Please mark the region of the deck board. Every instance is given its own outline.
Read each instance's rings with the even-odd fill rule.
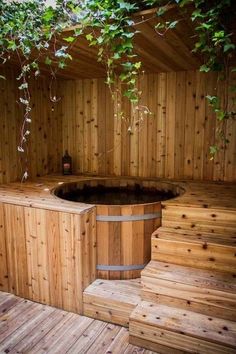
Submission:
[[[5,203],[28,206],[38,208],[42,208],[52,210],[65,211],[75,213],[83,213],[94,207],[88,204],[69,202],[56,197],[50,192],[55,188],[64,183],[73,182],[80,180],[86,180],[108,178],[110,179],[111,177],[101,176],[100,177],[75,175],[71,176],[53,175],[47,175],[49,176],[40,177],[32,181],[28,181],[24,184],[17,182],[0,185],[0,201]],[[164,205],[170,206],[183,205],[207,209],[236,210],[236,187],[235,183],[199,181],[175,180],[169,180],[154,178],[150,178],[150,180],[172,183],[181,187],[185,190],[184,194],[176,198],[163,202]],[[131,177],[123,177],[126,179],[133,178]],[[121,177],[112,177],[116,179]]]
[[[91,353],[102,354],[108,353],[117,354],[124,353],[129,354],[133,353],[152,354],[153,352],[129,344],[128,339],[128,330],[122,327],[68,312],[45,305],[22,299],[8,293],[0,292],[0,353],[23,353],[34,354],[45,353],[50,354],[63,353],[74,354]]]

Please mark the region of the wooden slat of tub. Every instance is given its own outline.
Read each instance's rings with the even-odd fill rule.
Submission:
[[[144,235],[145,227],[145,223],[150,221],[138,220],[140,221],[130,222],[132,225],[132,234],[129,235],[130,239],[131,237],[130,243],[132,243],[131,254],[130,253],[131,258],[129,260],[129,264],[133,264],[137,265],[144,264],[144,245],[145,233]],[[132,212],[132,215],[140,215],[140,216],[144,215],[145,211],[145,206],[143,205],[135,205],[137,206],[131,208]],[[132,278],[136,278],[140,277],[140,270],[133,270],[128,273],[132,274]]]
[[[108,254],[109,252],[108,259],[108,264],[111,265],[121,265],[121,222],[113,221],[115,222],[108,222],[108,228],[109,232],[108,237],[108,248],[109,246]],[[116,216],[117,215],[121,215],[121,211],[122,207],[118,206],[109,206],[108,209],[108,215]],[[109,271],[109,279],[119,279],[120,277],[120,272],[113,271]]]
[[[97,246],[98,244],[97,251],[97,264],[108,264],[109,262],[109,226],[108,222],[101,222],[97,221]],[[102,205],[100,205],[96,207],[97,211],[97,215],[108,215],[108,206]],[[106,271],[97,270],[97,277],[100,278],[108,279],[109,273]]]
[[[121,259],[122,263],[121,264],[127,265],[132,264],[133,243],[133,237],[132,239],[133,229],[133,223],[132,221],[129,221],[122,223],[121,230]],[[132,206],[123,206],[122,209],[122,215],[126,215],[125,216],[134,214],[133,213]],[[120,279],[129,279],[131,271],[123,271]]]

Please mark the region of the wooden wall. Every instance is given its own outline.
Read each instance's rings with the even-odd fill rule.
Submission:
[[[236,121],[228,121],[225,130],[230,142],[225,151],[220,151],[214,160],[210,160],[209,147],[215,143],[218,124],[205,99],[205,94],[215,94],[216,79],[215,75],[201,74],[196,71],[185,71],[143,75],[139,82],[139,88],[143,93],[140,105],[141,111],[133,109],[127,100],[115,93],[115,99],[111,100],[111,94],[103,79],[57,80],[57,88],[52,90],[62,99],[54,105],[49,98],[49,78],[45,77],[31,81],[31,92],[33,105],[28,154],[30,177],[61,171],[61,158],[66,148],[73,157],[73,169],[75,173],[83,173],[154,177],[236,181]],[[15,78],[16,74],[14,70],[5,68],[3,73],[7,75],[7,80],[0,80],[0,126],[1,130],[0,151],[0,184],[21,178],[25,168],[25,156],[17,152],[22,115],[22,109],[17,102],[19,95]],[[144,113],[146,105],[151,110],[151,116]]]
[[[205,99],[206,94],[216,95],[216,79],[215,75],[202,74],[197,71],[186,71],[182,72],[176,72],[143,75],[139,82],[139,88],[143,93],[140,105],[146,106],[151,110],[152,116],[145,115],[143,106],[142,112],[137,110],[133,111],[129,103],[117,93],[113,102],[109,90],[104,83],[103,79],[65,81],[62,86],[63,96],[62,103],[63,129],[63,150],[68,149],[73,158],[74,172],[115,175],[124,175],[154,177],[198,179],[236,181],[236,133],[236,122],[228,121],[226,127],[226,135],[230,141],[226,150],[219,152],[214,160],[210,160],[209,147],[216,142],[218,124],[212,111]],[[120,118],[120,112],[124,112],[124,119]],[[217,92],[221,95],[222,88]]]
[[[42,77],[36,80],[32,79],[30,84],[30,88],[32,99],[32,123],[27,127],[31,132],[29,138],[28,151],[24,154],[18,152],[17,147],[19,143],[20,131],[23,114],[21,106],[18,102],[19,98],[18,81],[16,81],[17,74],[16,70],[7,68],[1,68],[0,74],[6,76],[6,80],[0,79],[0,147],[0,183],[4,183],[17,180],[21,178],[26,166],[25,159],[29,159],[29,173],[31,177],[59,171],[61,163],[62,144],[61,117],[59,111],[60,105],[52,103],[49,98],[49,88],[50,82],[48,78]]]

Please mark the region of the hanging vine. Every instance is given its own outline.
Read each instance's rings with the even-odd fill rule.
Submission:
[[[57,0],[54,7],[47,5],[45,0],[26,0],[22,2],[2,0],[0,4],[0,58],[3,64],[9,61],[18,63],[21,71],[17,79],[19,82],[20,102],[24,108],[24,114],[18,150],[23,153],[27,144],[27,140],[30,133],[31,115],[30,77],[40,75],[42,65],[49,66],[54,81],[57,71],[66,67],[68,61],[73,60],[70,51],[75,42],[85,37],[89,44],[98,48],[97,57],[106,67],[107,77],[106,82],[114,93],[115,82],[119,79],[125,89],[123,91],[125,96],[136,106],[140,96],[137,86],[137,81],[141,67],[141,63],[137,58],[134,49],[134,39],[137,32],[132,14],[144,8],[158,6],[156,13],[157,21],[155,29],[160,35],[165,35],[166,31],[173,29],[178,23],[179,18],[163,22],[163,17],[170,5],[178,5],[182,12],[183,16],[190,16],[195,26],[196,35],[195,50],[204,57],[204,63],[200,68],[201,72],[219,71],[218,81],[221,86],[223,80],[226,86],[224,103],[217,95],[207,95],[206,97],[216,114],[218,121],[224,125],[225,120],[235,118],[235,98],[233,93],[231,97],[231,102],[228,101],[228,89],[235,93],[236,88],[229,85],[230,76],[236,69],[233,65],[236,50],[235,37],[233,30],[236,6],[233,0],[172,0],[121,1],[109,0]],[[224,129],[222,126],[219,130],[219,136],[225,145],[227,141],[224,135]],[[217,144],[210,148],[213,156],[219,148]],[[55,94],[50,93],[50,99],[55,103],[58,99]],[[63,31],[68,27],[72,29],[69,36]],[[27,168],[23,178],[27,178],[28,173]],[[64,44],[60,44],[59,38],[63,38]]]

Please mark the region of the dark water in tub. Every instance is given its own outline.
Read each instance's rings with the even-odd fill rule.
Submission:
[[[91,187],[86,185],[81,189],[73,190],[65,193],[61,192],[58,193],[58,197],[71,201],[80,202],[90,204],[118,205],[136,204],[140,204],[151,203],[166,200],[175,197],[174,193],[170,191],[158,190],[154,188],[145,188],[138,186],[140,185],[129,187],[109,187],[101,186]]]

